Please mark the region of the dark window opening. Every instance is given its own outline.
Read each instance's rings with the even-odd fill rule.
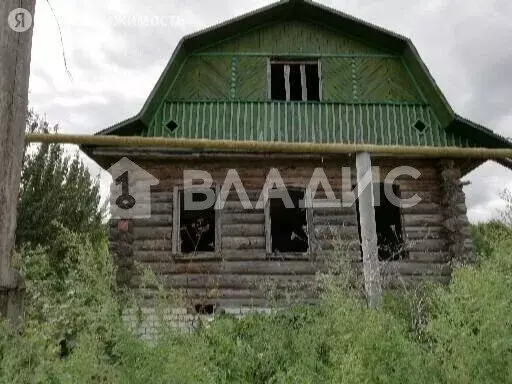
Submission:
[[[213,206],[203,210],[187,210],[184,203],[184,194],[182,190],[180,193],[180,231],[181,253],[186,254],[201,252],[215,252],[215,211]],[[199,193],[193,193],[193,202],[201,202],[206,200],[206,195]]]
[[[215,310],[215,306],[212,304],[196,304],[194,307],[196,313],[200,315],[210,315],[214,314]]]
[[[304,199],[304,191],[297,190],[288,191],[293,203],[293,207],[285,207],[284,201],[280,197],[278,193],[270,199],[271,236],[272,242],[271,246],[272,252],[279,253],[304,253],[308,251],[309,246],[308,241],[306,208],[301,208],[299,202]]]
[[[290,65],[290,74],[289,78],[290,84],[290,101],[303,101],[302,89],[301,70],[301,66],[297,64],[298,65]]]
[[[173,120],[171,120],[166,123],[166,127],[170,132],[174,132],[178,127],[178,124]]]
[[[319,70],[318,65],[308,64],[305,66],[306,76],[307,100],[312,101],[320,101],[319,78]]]
[[[414,128],[416,128],[420,133],[424,132],[427,127],[425,123],[423,121],[419,120],[415,123]]]
[[[279,100],[286,101],[286,87],[285,78],[284,65],[280,64],[271,64],[271,100]]]
[[[374,189],[379,188],[380,196],[380,205],[375,207],[375,214],[378,249],[378,256],[380,261],[393,261],[407,258],[407,253],[405,246],[403,235],[402,216],[400,207],[396,206],[390,202],[385,194],[384,183],[374,184]],[[359,239],[362,244],[360,221],[359,198],[356,202],[358,223]],[[398,185],[392,185],[394,196],[400,197],[400,193]]]
[[[299,61],[272,62],[270,65],[270,96],[272,100],[289,101],[320,101],[320,86],[319,67],[318,63]]]

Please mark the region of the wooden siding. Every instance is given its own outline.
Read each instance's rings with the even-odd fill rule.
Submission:
[[[386,51],[351,37],[342,35],[338,32],[327,28],[321,25],[307,22],[295,21],[287,21],[265,26],[239,35],[201,51],[203,53],[234,52],[270,53],[275,55],[290,54],[319,54],[323,53],[340,54],[386,54]]]
[[[153,137],[158,136],[181,138],[198,138],[228,140],[246,140],[327,143],[355,143],[399,145],[444,146],[469,146],[469,142],[442,129],[439,123],[429,107],[425,105],[407,104],[361,104],[280,102],[205,102],[166,102],[160,112],[144,135]],[[179,127],[172,133],[163,127],[169,120],[174,120]],[[428,126],[424,132],[419,132],[413,125],[420,119]]]
[[[425,102],[400,56],[394,55],[365,43],[331,30],[323,26],[305,22],[291,21],[260,28],[232,38],[205,50],[192,53],[186,61],[172,86],[167,91],[166,99],[196,101],[205,100],[267,101],[266,59],[270,57],[295,57],[320,59],[324,80],[322,85],[325,89],[325,100],[339,102],[389,102]]]
[[[360,266],[360,254],[355,204],[347,208],[314,208],[310,217],[314,235],[309,241],[315,244],[313,254],[268,254],[266,250],[265,217],[263,210],[244,210],[235,193],[230,193],[222,214],[221,239],[221,252],[192,255],[175,255],[172,251],[172,189],[183,184],[182,178],[184,169],[200,169],[210,172],[215,182],[222,183],[229,169],[236,168],[252,202],[257,201],[270,167],[277,168],[287,186],[306,187],[316,167],[323,167],[338,199],[355,183],[355,170],[350,179],[342,179],[341,166],[354,167],[349,159],[338,163],[296,159],[274,161],[262,160],[256,166],[251,161],[234,163],[222,159],[218,163],[184,162],[163,163],[146,161],[138,163],[160,180],[160,184],[151,190],[152,214],[151,219],[133,220],[133,259],[143,267],[154,271],[164,285],[184,291],[187,299],[213,302],[221,306],[239,306],[262,305],[268,297],[267,287],[272,287],[280,292],[291,292],[305,300],[315,299],[315,274],[326,269],[329,262],[343,257],[358,270]],[[404,163],[420,170],[421,176],[417,181],[405,176],[397,179],[403,197],[420,196],[422,202],[415,207],[403,210],[404,235],[409,255],[407,260],[383,264],[387,285],[393,286],[399,278],[407,282],[428,280],[445,281],[450,276],[449,256],[442,226],[443,218],[440,206],[442,194],[438,171],[433,161],[409,160]],[[396,164],[390,160],[376,159],[374,164],[382,167],[381,178]],[[111,221],[112,249],[116,249],[117,223]],[[134,274],[128,284],[133,288],[141,287],[140,275]],[[316,198],[323,198],[321,192]]]
[[[263,101],[267,100],[267,89],[268,85],[267,72],[267,57],[245,57],[237,57],[237,64],[235,90],[236,100],[258,100]]]
[[[318,55],[322,69],[323,101],[350,103],[366,102],[371,103],[384,103],[388,102],[419,103],[424,102],[420,94],[400,57],[368,57],[364,56],[336,57]],[[175,83],[168,93],[167,100],[179,100],[194,101],[215,100],[268,101],[267,62],[269,55],[244,56],[242,52],[204,56],[197,54],[189,57]]]
[[[170,92],[171,97],[178,100],[230,100],[231,81],[232,61],[232,57],[207,57],[189,56],[186,61]]]

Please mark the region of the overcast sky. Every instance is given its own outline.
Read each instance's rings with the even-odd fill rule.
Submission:
[[[134,115],[139,111],[170,57],[179,39],[184,35],[271,3],[266,0],[187,0],[106,0],[50,0],[62,28],[65,50],[73,80],[66,76],[57,25],[50,8],[45,0],[38,0],[36,9],[30,87],[30,103],[32,108],[53,123],[58,123],[62,132],[90,134]],[[512,2],[505,0],[427,0],[423,1],[387,0],[322,0],[325,4],[411,38],[455,111],[508,137],[512,137],[512,52]],[[471,222],[483,221],[496,216],[503,203],[498,195],[507,187],[512,189],[512,172],[492,163],[487,163],[467,177],[473,183],[465,189]],[[102,191],[106,193],[108,186],[108,175],[101,173]],[[160,26],[143,22],[156,16],[160,18]],[[101,169],[90,160],[86,160],[95,175]]]

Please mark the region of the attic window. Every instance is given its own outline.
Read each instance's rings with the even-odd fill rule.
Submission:
[[[307,252],[309,247],[308,243],[307,222],[306,208],[302,207],[300,202],[304,200],[305,193],[304,190],[288,190],[293,206],[286,207],[282,195],[279,190],[269,198],[270,219],[271,243],[271,249],[273,253],[303,253]]]
[[[418,130],[421,134],[422,133],[426,130],[427,126],[426,125],[423,121],[419,120],[414,124],[414,128]]]
[[[209,208],[197,210],[194,206],[190,207],[185,206],[184,192],[182,189],[179,193],[179,229],[180,247],[179,251],[183,254],[194,254],[198,252],[215,252],[215,210],[213,205]],[[200,203],[206,199],[206,194],[200,193],[192,193],[192,203]],[[186,194],[191,191],[185,191]]]
[[[320,69],[318,61],[304,61],[298,60],[292,61],[274,60],[270,61],[269,74],[269,97],[271,100],[290,101],[320,101]]]
[[[407,253],[403,236],[403,229],[401,208],[393,204],[386,196],[384,187],[385,183],[374,183],[374,191],[379,187],[380,197],[380,205],[375,207],[375,214],[378,248],[378,256],[380,261],[390,261],[403,259],[407,257]],[[392,187],[394,195],[398,197],[400,193],[399,186],[394,184]],[[359,200],[357,200],[357,214],[359,223]],[[359,225],[359,236],[361,241],[361,228]]]

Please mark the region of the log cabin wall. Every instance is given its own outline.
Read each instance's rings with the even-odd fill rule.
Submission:
[[[268,253],[265,210],[244,210],[235,192],[230,193],[224,209],[218,212],[216,233],[218,245],[217,252],[179,255],[173,247],[173,237],[178,236],[173,201],[176,187],[183,186],[183,170],[203,170],[209,172],[217,186],[222,184],[229,169],[236,169],[253,204],[257,202],[270,168],[277,168],[287,187],[307,187],[315,168],[323,168],[338,200],[357,183],[353,157],[335,160],[323,159],[292,159],[270,160],[264,157],[246,160],[238,156],[234,161],[223,158],[215,160],[133,160],[161,181],[151,192],[151,218],[127,221],[111,221],[111,248],[119,269],[117,282],[131,288],[141,288],[140,268],[153,270],[163,284],[183,292],[192,308],[195,303],[211,303],[218,308],[263,307],[268,304],[269,294],[278,292],[277,299],[291,296],[302,301],[314,300],[317,296],[315,281],[317,272],[324,271],[329,261],[344,259],[358,266],[361,260],[356,203],[348,208],[312,208],[308,217],[309,251],[305,253]],[[451,262],[454,257],[453,236],[454,231],[448,232],[446,225],[448,218],[446,212],[447,191],[443,182],[443,169],[438,161],[427,160],[374,158],[372,166],[380,166],[381,182],[389,171],[399,165],[411,166],[419,170],[422,175],[416,180],[404,175],[396,180],[402,198],[408,198],[416,194],[422,199],[416,207],[402,209],[403,232],[407,256],[402,260],[383,262],[383,273],[388,287],[427,280],[446,282],[451,274]],[[468,248],[468,225],[460,182],[456,187],[458,208],[456,232]],[[352,167],[352,179],[343,179],[341,167]],[[315,198],[321,199],[325,196],[320,192]]]

